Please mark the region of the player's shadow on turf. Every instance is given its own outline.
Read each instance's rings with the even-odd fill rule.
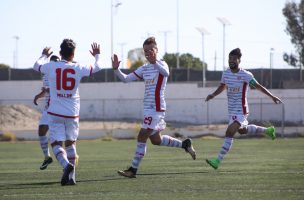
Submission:
[[[14,184],[0,185],[0,190],[17,189],[26,189],[35,188],[39,188],[44,185],[52,185],[59,184],[61,183],[57,181],[55,182],[43,182],[27,183]]]
[[[113,178],[101,179],[96,179],[82,180],[77,180],[77,183],[93,182],[101,182],[110,181],[121,180],[121,176],[120,178],[117,174],[117,177]]]
[[[136,175],[144,176],[148,176],[161,175],[176,175],[191,174],[204,174],[209,172],[206,171],[199,171],[195,172],[168,172],[152,173],[141,173]]]

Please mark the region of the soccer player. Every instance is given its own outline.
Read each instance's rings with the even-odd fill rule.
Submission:
[[[74,41],[70,39],[64,39],[60,46],[60,51],[61,61],[43,64],[43,60],[51,55],[51,52],[49,47],[44,48],[41,56],[34,65],[34,69],[46,75],[49,81],[50,95],[50,104],[48,110],[50,137],[50,141],[53,151],[53,152],[63,169],[63,174],[61,180],[61,185],[76,185],[75,172],[75,160],[77,155],[76,150],[76,142],[79,131],[79,113],[80,107],[79,84],[82,77],[91,75],[101,69],[99,64],[100,56],[100,47],[96,42],[91,45],[92,49],[90,52],[95,58],[95,64],[92,66],[87,66],[81,65],[73,61],[76,45]],[[65,143],[65,150],[63,147],[63,143]]]
[[[114,72],[122,82],[129,82],[137,80],[143,80],[145,84],[144,105],[144,115],[140,131],[137,138],[136,150],[132,162],[131,167],[122,171],[118,171],[118,174],[130,178],[136,178],[136,173],[141,161],[146,153],[146,143],[148,138],[150,139],[152,144],[155,145],[182,148],[191,155],[194,160],[196,159],[196,153],[192,145],[191,139],[187,139],[183,141],[172,137],[168,135],[161,135],[161,131],[167,126],[164,120],[166,107],[165,98],[165,89],[169,72],[169,68],[165,61],[159,60],[157,58],[158,48],[154,37],[149,37],[144,41],[143,46],[145,56],[149,63],[143,65],[133,72],[127,75],[122,72],[118,69],[120,62],[115,54],[112,59],[112,65]]]
[[[247,98],[248,88],[249,85],[254,88],[260,91],[268,96],[277,104],[282,102],[279,98],[270,93],[266,88],[259,84],[251,73],[239,67],[241,60],[242,53],[240,49],[236,48],[229,53],[229,68],[223,72],[220,85],[213,93],[208,95],[205,101],[209,101],[222,92],[227,88],[228,108],[229,120],[229,124],[225,135],[224,142],[216,159],[207,159],[206,161],[209,165],[215,169],[217,169],[225,156],[232,147],[234,134],[238,132],[241,134],[266,134],[274,140],[276,138],[275,129],[273,126],[267,127],[269,128],[259,126],[252,124],[248,124],[247,118],[249,113],[248,106]]]
[[[46,136],[48,129],[48,117],[47,110],[49,106],[50,97],[49,94],[49,85],[48,80],[46,75],[42,75],[43,86],[41,92],[35,96],[34,101],[33,101],[35,105],[38,105],[37,100],[40,98],[45,97],[44,106],[42,114],[39,123],[38,134],[41,148],[45,158],[41,166],[40,165],[40,170],[43,170],[47,168],[47,166],[53,162],[53,160],[50,154],[48,144],[48,137]],[[56,62],[60,60],[59,56],[53,55],[49,58],[51,62]]]

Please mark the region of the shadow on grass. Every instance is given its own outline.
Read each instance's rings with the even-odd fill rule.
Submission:
[[[28,183],[12,184],[0,185],[0,190],[17,189],[23,189],[36,188],[40,188],[42,186],[48,186],[52,185],[59,184],[59,182],[37,182],[33,183]]]
[[[138,174],[136,175],[143,176],[150,176],[165,175],[178,175],[193,174],[204,174],[209,172],[206,171],[199,171],[195,172],[169,172],[153,173],[144,173]]]
[[[41,186],[49,186],[56,185],[61,186],[59,181],[53,181],[51,182],[44,182],[24,183],[20,183],[12,184],[0,185],[0,191],[3,190],[7,190],[14,189],[12,190],[21,189],[41,188]],[[125,180],[129,180],[129,178],[122,177],[117,174],[117,175],[110,176],[106,176],[102,179],[91,179],[83,180],[85,179],[79,180],[77,180],[77,183],[83,183],[98,182],[115,181],[119,180],[120,181]],[[139,176],[151,176],[170,175],[176,175],[195,174],[202,174],[209,173],[206,171],[198,171],[196,172],[171,172],[151,173],[146,173],[136,174]]]

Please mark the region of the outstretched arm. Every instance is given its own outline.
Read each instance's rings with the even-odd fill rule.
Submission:
[[[255,88],[259,90],[263,93],[270,97],[274,102],[275,103],[277,104],[282,103],[281,99],[275,96],[268,90],[257,82],[256,82],[254,86]]]
[[[216,96],[222,92],[226,89],[226,85],[221,83],[219,87],[211,94],[208,95],[205,100],[206,102],[210,100],[211,99],[212,99]]]
[[[137,76],[133,73],[131,73],[127,75],[120,71],[119,66],[121,61],[119,61],[118,57],[115,53],[111,59],[112,59],[112,67],[114,70],[114,72],[119,79],[123,82],[125,83],[133,81],[138,80]]]

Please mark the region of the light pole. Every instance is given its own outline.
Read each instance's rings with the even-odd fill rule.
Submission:
[[[13,64],[14,68],[18,68],[18,40],[21,38],[18,36],[13,36],[13,39],[15,39],[15,50],[13,56],[13,62],[14,60]]]
[[[127,44],[125,43],[118,43],[119,46],[120,44],[121,50],[121,65],[124,69],[124,46]]]
[[[274,48],[270,48],[270,89],[272,89],[272,79],[273,75],[272,74],[273,62],[273,58]]]
[[[164,34],[164,54],[168,53],[167,52],[167,37],[168,33],[172,32],[168,30],[164,31],[159,31]]]
[[[114,34],[114,27],[113,23],[114,19],[113,21],[114,15],[113,17],[114,13],[113,10],[114,8],[118,8],[118,7],[123,4],[121,2],[117,2],[117,0],[115,4],[114,5],[113,0],[111,0],[111,55],[112,57],[114,52],[113,48]],[[105,82],[107,82],[107,70],[105,70]]]
[[[221,17],[217,17],[218,20],[222,23],[223,27],[223,72],[225,69],[225,28],[227,25],[231,25],[231,23],[225,18]]]
[[[205,29],[206,28],[200,27],[195,28],[199,31],[202,37],[202,69],[203,67],[202,71],[203,87],[204,89],[206,86],[206,74],[205,76],[206,71],[205,62],[204,47],[204,36],[210,33]]]
[[[177,14],[176,19],[177,19],[176,22],[177,23],[176,26],[177,42],[176,40],[177,44],[176,45],[177,50],[175,51],[177,51],[176,56],[176,61],[177,69],[181,68],[180,67],[179,52],[179,0],[176,0],[176,16]]]

